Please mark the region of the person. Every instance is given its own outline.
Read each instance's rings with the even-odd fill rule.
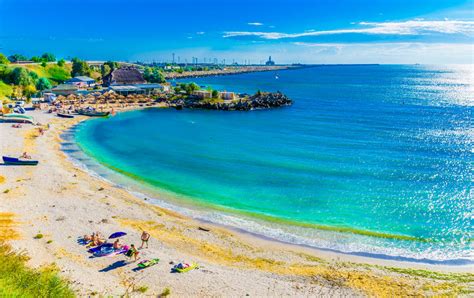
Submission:
[[[150,234],[148,232],[144,231],[143,230],[141,237],[141,238],[142,243],[140,248],[141,250],[146,242],[146,248],[148,248],[148,242],[150,238]]]
[[[99,237],[99,233],[96,233],[93,237],[92,242],[94,246],[98,246],[104,243],[104,241]]]
[[[136,260],[137,262],[139,252],[138,251],[135,247],[134,244],[131,244],[130,249],[126,252],[126,256],[131,257],[129,258],[133,257],[135,262]]]
[[[119,239],[116,239],[113,244],[113,245],[114,250],[118,250],[123,246],[119,243]]]
[[[28,155],[27,152],[23,152],[23,154],[19,157],[22,158],[27,159],[31,159],[31,156]]]
[[[87,242],[92,241],[95,236],[95,233],[92,233],[92,235],[84,235],[83,239]]]

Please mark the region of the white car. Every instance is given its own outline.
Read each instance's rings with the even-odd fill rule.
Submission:
[[[15,103],[15,107],[16,106],[24,107],[25,103],[25,101],[16,101]]]

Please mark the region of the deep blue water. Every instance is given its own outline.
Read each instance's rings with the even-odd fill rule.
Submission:
[[[97,160],[145,180],[148,185],[177,194],[178,201],[203,203],[245,213],[232,214],[232,218],[246,218],[245,222],[228,218],[220,221],[285,241],[355,253],[364,252],[421,259],[441,260],[472,259],[474,155],[474,125],[473,66],[322,66],[303,69],[184,80],[224,90],[253,93],[259,90],[283,92],[295,101],[292,107],[245,112],[151,109],[120,114],[112,118],[88,121],[80,125],[75,135],[76,141]],[[253,216],[259,224],[250,223]],[[270,217],[262,222],[262,215]],[[208,216],[213,218],[215,211]]]

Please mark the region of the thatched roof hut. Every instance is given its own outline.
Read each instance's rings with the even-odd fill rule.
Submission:
[[[142,84],[146,82],[138,69],[134,67],[130,66],[124,66],[114,70],[103,78],[103,83],[105,86],[116,85],[125,85]]]

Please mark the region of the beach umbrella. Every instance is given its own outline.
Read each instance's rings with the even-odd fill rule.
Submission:
[[[109,239],[112,239],[121,237],[127,235],[127,233],[123,232],[116,232],[112,234],[109,237]]]

